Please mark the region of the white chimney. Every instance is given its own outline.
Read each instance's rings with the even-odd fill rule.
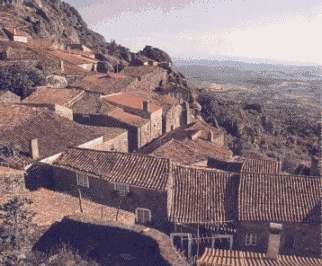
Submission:
[[[36,138],[37,139],[32,139],[31,142],[31,151],[32,159],[36,160],[39,159],[40,155],[39,157],[39,150],[38,139]]]
[[[267,251],[266,253],[266,257],[270,259],[277,259],[277,258],[279,254],[280,245],[281,237],[281,231],[283,227],[283,225],[282,224],[274,223],[270,223],[269,228],[270,233],[269,235]]]
[[[62,75],[65,71],[64,66],[64,61],[62,60],[60,60],[60,70]]]
[[[209,131],[208,139],[210,142],[214,142],[214,134],[212,130]]]

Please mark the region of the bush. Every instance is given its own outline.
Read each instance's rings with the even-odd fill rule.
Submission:
[[[28,96],[31,92],[33,87],[43,85],[45,84],[45,77],[43,72],[37,68],[33,66],[29,66],[18,64],[11,65],[0,68],[0,90],[8,89],[20,96],[24,97]]]

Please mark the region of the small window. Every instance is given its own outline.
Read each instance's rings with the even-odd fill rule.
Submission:
[[[123,197],[127,195],[129,192],[129,185],[117,183],[115,183],[114,186],[114,190],[118,192],[120,196],[124,196]]]
[[[137,208],[135,212],[136,214],[136,222],[139,224],[146,224],[151,222],[151,218],[152,218],[151,214],[151,210],[143,208]]]
[[[257,235],[254,233],[247,233],[245,237],[245,246],[256,246],[257,244]]]
[[[83,174],[77,174],[77,185],[80,186],[89,188],[89,180],[87,175]]]

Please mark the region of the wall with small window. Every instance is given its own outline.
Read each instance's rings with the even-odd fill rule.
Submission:
[[[107,181],[102,178],[94,177],[89,174],[83,173],[77,173],[67,169],[59,167],[53,167],[53,189],[61,191],[78,197],[78,189],[80,189],[82,193],[82,197],[86,198],[98,203],[136,213],[138,209],[146,209],[150,211],[150,218],[148,225],[166,231],[168,227],[167,212],[167,195],[165,191],[150,190],[116,182],[112,183]],[[144,222],[147,216],[145,211],[144,216]]]
[[[320,256],[321,228],[319,224],[289,223],[287,224],[283,224],[283,229],[281,233],[281,238],[280,253],[282,254],[302,256]],[[243,222],[238,227],[237,234],[234,240],[236,247],[252,251],[266,252],[269,236],[269,223]]]

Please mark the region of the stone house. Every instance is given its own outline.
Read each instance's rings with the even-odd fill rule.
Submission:
[[[238,242],[237,244],[238,248],[262,252],[267,250],[270,228],[270,223],[275,223],[280,224],[280,249],[281,254],[291,254],[309,256],[320,256],[321,230],[321,216],[320,189],[321,177],[296,176],[279,174],[255,173],[241,173],[238,197],[238,228],[237,235]]]
[[[15,28],[11,29],[5,29],[5,31],[9,39],[12,41],[26,43],[28,43],[28,36],[25,32],[18,30]]]
[[[179,127],[189,125],[191,122],[191,116],[189,104],[185,102],[181,104],[176,104],[172,105],[164,111],[163,120],[163,133],[167,133]]]
[[[194,254],[198,254],[202,252],[205,247],[230,248],[234,246],[234,241],[237,202],[235,196],[237,191],[238,177],[231,173],[219,172],[212,170],[201,168],[178,166],[173,166],[172,173],[172,179],[170,184],[168,193],[169,219],[173,226],[170,235],[179,249],[186,251],[186,255],[190,257]]]
[[[127,134],[126,130],[118,128],[96,127],[90,127],[78,124],[60,116],[51,111],[46,108],[38,108],[17,104],[2,104],[0,107],[0,146],[3,151],[0,156],[1,160],[16,168],[23,168],[35,161],[49,161],[69,147],[78,146],[86,148],[93,148],[101,150],[107,150],[111,149],[118,150],[127,151]]]
[[[82,196],[97,202],[136,213],[136,222],[140,224],[148,224],[153,227],[166,229],[168,225],[167,220],[167,190],[170,168],[170,161],[167,159],[162,159],[149,156],[116,152],[105,152],[86,149],[75,148],[65,151],[53,164],[53,185],[54,189],[71,193],[77,196],[80,191]]]
[[[70,48],[74,50],[79,50],[85,52],[92,52],[92,50],[88,47],[83,44],[78,43],[74,43],[70,45]]]
[[[14,93],[9,90],[0,90],[0,103],[19,103],[20,101],[20,97]]]
[[[162,108],[159,106],[144,99],[140,97],[124,93],[120,93],[117,94],[105,96],[101,99],[108,103],[117,107],[117,108],[111,111],[108,116],[110,121],[116,123],[120,126],[128,129],[129,133],[129,144],[131,144],[130,151],[136,150],[162,135]]]
[[[84,96],[85,92],[80,90],[70,88],[62,89],[58,89],[45,86],[37,87],[37,89],[33,93],[22,101],[22,103],[31,105],[36,106],[44,106],[49,108],[54,111],[58,114],[71,120],[73,120],[73,111],[69,108],[78,101]]]

